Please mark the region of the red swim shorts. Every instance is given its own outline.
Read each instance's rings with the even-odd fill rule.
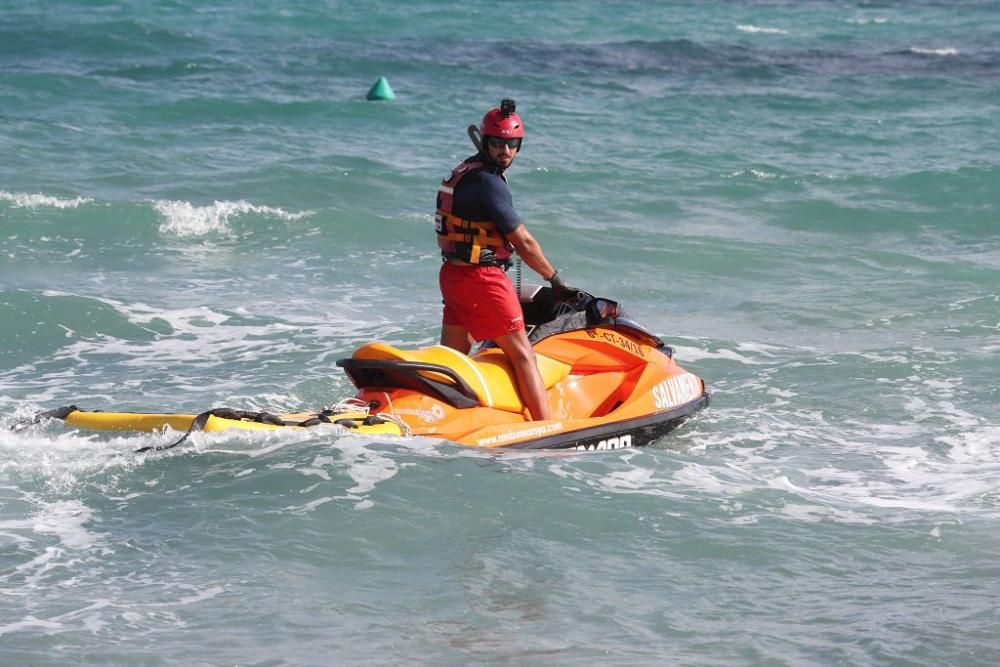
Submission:
[[[439,275],[439,281],[444,304],[443,324],[464,326],[476,341],[483,341],[519,331],[524,329],[523,313],[514,287],[501,268],[467,265],[456,265],[444,262]]]

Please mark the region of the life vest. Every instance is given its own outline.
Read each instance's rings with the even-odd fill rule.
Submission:
[[[444,257],[457,259],[473,264],[500,266],[509,265],[512,248],[493,221],[474,221],[461,218],[453,214],[454,192],[460,181],[471,172],[484,166],[481,161],[474,160],[464,162],[455,167],[447,178],[442,181],[437,197],[437,208],[435,216],[435,227],[438,243]]]

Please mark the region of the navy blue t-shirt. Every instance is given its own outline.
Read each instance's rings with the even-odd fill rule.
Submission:
[[[481,169],[477,169],[463,177],[453,195],[452,213],[458,217],[469,220],[494,222],[502,233],[506,235],[514,231],[522,222],[513,205],[511,189],[502,177],[499,167],[487,165]]]

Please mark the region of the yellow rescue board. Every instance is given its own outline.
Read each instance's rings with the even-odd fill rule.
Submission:
[[[169,428],[179,431],[188,431],[198,415],[186,414],[93,412],[77,410],[66,414],[65,422],[72,426],[94,430],[110,431],[153,432]],[[199,430],[209,432],[232,429],[255,430],[268,430],[298,428],[310,428],[314,425],[300,427],[299,423],[316,417],[316,413],[286,413],[274,416],[288,423],[283,425],[273,424],[244,419],[232,419],[209,415]],[[403,435],[401,427],[394,422],[364,423],[366,412],[344,412],[329,417],[334,424],[365,435]]]

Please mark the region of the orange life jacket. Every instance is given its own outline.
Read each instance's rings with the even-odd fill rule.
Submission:
[[[444,257],[458,259],[472,264],[497,265],[509,265],[512,248],[493,221],[474,221],[461,218],[453,214],[454,191],[462,179],[474,170],[483,168],[484,164],[478,160],[460,163],[441,184],[438,191],[435,221],[438,243]]]

